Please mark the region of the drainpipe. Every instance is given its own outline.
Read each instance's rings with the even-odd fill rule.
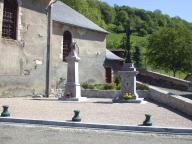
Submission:
[[[51,61],[51,48],[52,44],[51,46],[52,40],[51,41],[52,31],[52,18],[51,14],[52,14],[51,10],[52,6],[57,0],[51,1],[53,0],[51,0],[47,8],[46,8],[48,16],[48,29],[47,33],[48,31],[47,42],[47,48],[46,63],[46,82],[45,93],[45,97],[49,97],[50,91],[50,77]]]

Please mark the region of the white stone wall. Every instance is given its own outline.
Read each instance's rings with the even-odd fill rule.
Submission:
[[[155,87],[151,86],[149,88],[149,96],[146,98],[152,99],[152,100],[166,105],[184,113],[190,116],[192,116],[192,100],[185,98],[184,97],[170,94],[170,93]]]
[[[56,82],[58,81],[60,77],[66,78],[67,72],[67,63],[62,60],[63,38],[63,33],[66,31],[70,31],[72,34],[72,41],[77,43],[78,47],[77,52],[78,53],[81,60],[80,59],[79,66],[80,78],[80,82],[81,82],[104,83],[105,79],[105,73],[103,65],[104,63],[105,58],[106,42],[106,34],[99,32],[84,29],[71,26],[65,25],[55,22],[54,21],[53,27],[52,46],[53,44],[52,51],[52,84],[54,88]]]
[[[165,87],[174,89],[185,90],[185,91],[188,90],[192,89],[192,83],[189,81],[184,80],[169,76],[155,72],[142,70],[139,70],[140,73],[138,74],[142,76],[142,77],[146,77],[148,78],[144,78],[148,80],[148,82],[152,82],[153,83],[152,85],[162,86],[163,85]]]

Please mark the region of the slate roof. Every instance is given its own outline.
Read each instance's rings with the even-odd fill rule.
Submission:
[[[57,2],[53,4],[52,11],[52,19],[55,21],[71,25],[88,29],[105,33],[109,33],[108,32],[91,21],[87,18],[76,11],[67,5],[60,1],[57,1]]]
[[[106,49],[106,57],[104,57],[108,60],[111,60],[124,61],[124,59],[116,55],[110,51],[111,50]]]

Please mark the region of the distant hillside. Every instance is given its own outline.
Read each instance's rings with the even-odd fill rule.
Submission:
[[[133,8],[126,6],[117,6],[112,7],[106,3],[98,0],[61,0],[65,3],[76,10],[90,19],[97,24],[111,32],[122,33],[127,26],[127,23],[130,22],[132,31],[138,35],[140,36],[144,36],[152,33],[156,30],[161,27],[185,27],[190,30],[192,31],[192,24],[178,17],[173,17],[173,18],[167,15],[162,14],[161,10],[156,10],[152,12],[141,9]]]

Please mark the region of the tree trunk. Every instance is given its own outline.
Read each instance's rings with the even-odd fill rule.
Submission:
[[[173,70],[173,76],[176,77],[176,70]]]

